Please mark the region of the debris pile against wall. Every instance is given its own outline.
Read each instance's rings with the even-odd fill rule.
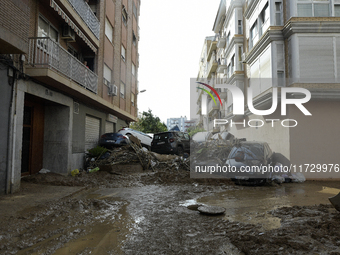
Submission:
[[[189,171],[190,163],[188,157],[182,157],[175,155],[162,155],[148,150],[142,147],[140,143],[136,142],[130,142],[130,144],[122,147],[115,148],[106,152],[98,157],[89,159],[86,168],[86,170],[92,169],[97,167],[108,166],[134,164],[139,163],[143,168],[143,170],[155,170],[161,168],[167,168],[176,169],[183,168]],[[134,141],[131,138],[130,141]]]
[[[178,170],[179,169],[190,170],[190,162],[201,162],[207,160],[215,160],[222,164],[225,162],[235,142],[232,143],[231,141],[219,138],[221,139],[213,139],[198,143],[192,139],[191,144],[191,155],[186,153],[182,156],[174,155],[164,155],[149,151],[145,148],[143,148],[139,142],[134,142],[134,139],[130,139],[130,144],[125,146],[116,148],[108,151],[96,158],[91,159],[86,166],[87,170],[103,166],[103,165],[108,166],[130,164],[134,164],[139,163],[143,168],[143,170],[172,169]]]

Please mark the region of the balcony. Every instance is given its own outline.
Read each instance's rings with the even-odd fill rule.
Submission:
[[[226,71],[228,67],[226,63],[219,65],[218,66],[218,67],[216,71],[218,73],[225,73],[225,69]]]
[[[218,62],[216,61],[216,57],[215,53],[213,53],[211,59],[210,59],[208,64],[207,67],[207,78],[210,78],[212,74],[212,73],[216,72],[216,70],[218,66]]]
[[[227,98],[228,92],[220,92],[219,94],[220,98],[225,100],[226,102],[227,100]]]
[[[83,20],[89,28],[97,38],[98,39],[99,39],[100,29],[100,22],[92,11],[90,7],[85,1],[81,0],[68,0],[68,1],[74,9],[79,15]]]
[[[215,102],[213,100],[209,100],[211,101],[208,104],[208,114],[211,115],[220,109],[220,104],[218,100],[216,100],[216,105]]]
[[[217,40],[216,42],[215,38],[213,42],[212,40],[208,46],[207,56],[207,60],[208,62],[214,53],[215,51],[216,53],[217,45]]]
[[[224,48],[226,45],[226,38],[225,37],[221,37],[218,41],[217,44],[217,48]]]
[[[29,38],[29,43],[28,64],[32,66],[35,69],[47,69],[52,70],[63,75],[67,78],[90,91],[97,94],[98,82],[98,76],[73,56],[57,43],[52,40],[48,37],[39,37],[35,38]],[[29,75],[34,76],[46,76],[46,72],[43,74],[37,74],[35,73],[31,74],[29,68],[27,71]],[[72,89],[77,90],[77,87]],[[58,78],[53,77],[54,80]],[[45,82],[47,80],[42,80]]]
[[[196,114],[198,114],[198,116],[201,112],[201,107],[200,103],[201,105],[200,101],[196,106]]]

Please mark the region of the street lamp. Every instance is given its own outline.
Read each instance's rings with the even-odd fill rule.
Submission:
[[[139,91],[139,93],[142,93],[146,91],[146,89]]]

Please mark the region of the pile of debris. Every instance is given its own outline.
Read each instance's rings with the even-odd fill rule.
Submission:
[[[218,163],[221,165],[226,162],[228,156],[235,143],[228,140],[220,139],[211,139],[204,142],[199,143],[195,141],[192,141],[190,150],[191,152],[190,159],[191,157],[192,162],[196,162],[215,161],[213,162]]]
[[[163,155],[150,151],[143,147],[138,139],[130,135],[130,144],[125,146],[116,148],[112,150],[107,151],[98,157],[94,157],[90,159],[86,167],[86,171],[91,171],[94,169],[101,169],[105,168],[109,170],[111,166],[113,170],[113,167],[117,165],[123,165],[140,164],[143,170],[147,170],[168,169],[180,169],[189,170],[190,166],[188,155],[181,156],[173,155]]]
[[[108,166],[113,167],[118,165],[139,164],[142,166],[143,170],[160,170],[158,169],[167,170],[185,170],[190,171],[190,162],[203,162],[209,160],[213,160],[218,163],[223,164],[227,158],[236,140],[227,140],[220,137],[209,139],[203,142],[198,142],[194,140],[191,140],[190,156],[185,152],[183,156],[173,155],[163,155],[150,151],[143,147],[138,139],[132,136],[130,138],[130,144],[125,146],[116,148],[112,150],[107,151],[98,157],[92,158],[86,168],[91,171],[94,169],[103,169],[103,166]]]

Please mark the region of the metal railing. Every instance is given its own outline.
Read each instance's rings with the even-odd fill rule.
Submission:
[[[68,1],[90,29],[97,38],[99,39],[100,29],[100,23],[88,4],[83,0],[68,0]]]
[[[67,77],[78,83],[83,86],[87,89],[97,94],[98,82],[98,76],[82,63],[68,52],[56,42],[52,40],[48,37],[36,37],[34,38],[29,38],[29,50],[28,63],[34,67],[51,68],[63,74]]]

